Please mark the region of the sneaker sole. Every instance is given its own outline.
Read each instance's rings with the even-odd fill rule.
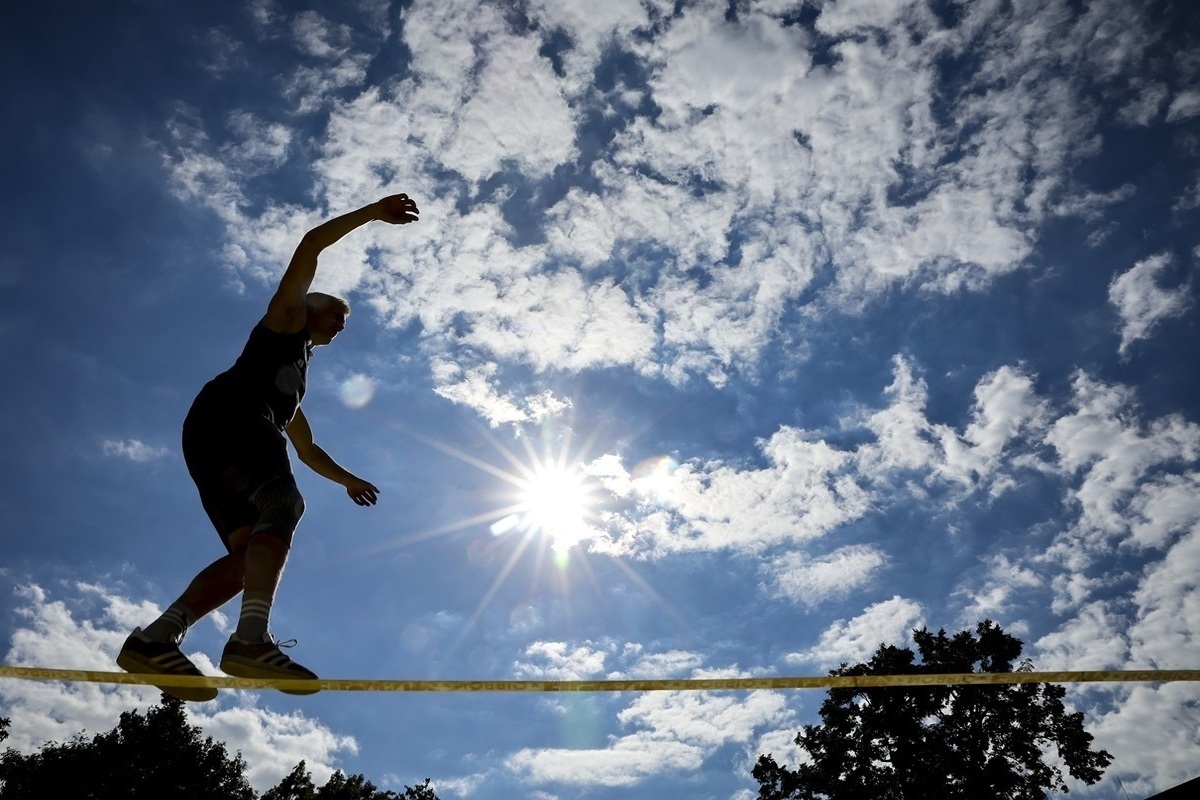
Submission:
[[[222,659],[219,668],[224,672],[233,677],[256,679],[288,679],[295,680],[318,679],[314,673],[299,674],[295,671],[271,667],[255,660],[233,656],[229,656]],[[320,689],[279,689],[284,693],[304,696],[318,693]]]
[[[120,652],[116,660],[117,665],[122,669],[132,674],[151,675],[169,674],[162,671],[155,662],[135,653]],[[205,687],[161,686],[163,685],[153,684],[159,690],[180,700],[194,702],[204,702],[212,700],[218,696],[218,692],[215,688]]]

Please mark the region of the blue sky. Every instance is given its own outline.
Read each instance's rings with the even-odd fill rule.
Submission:
[[[323,256],[316,288],[349,296],[351,327],[314,359],[305,407],[319,444],[383,491],[377,508],[358,508],[334,485],[296,467],[309,506],[272,617],[276,635],[301,640],[295,657],[326,678],[637,678],[817,674],[925,625],[956,630],[991,617],[1022,638],[1038,669],[1195,668],[1200,660],[1200,380],[1197,375],[1200,177],[1200,27],[1188,3],[871,1],[396,2],[50,3],[6,5],[0,26],[6,125],[0,132],[4,401],[0,636],[7,664],[107,670],[129,628],[149,621],[219,549],[181,463],[178,428],[196,390],[236,357],[301,233],[321,220],[400,190],[419,200],[419,224],[362,228]],[[431,777],[441,797],[755,797],[750,768],[761,751],[794,762],[793,731],[816,718],[822,692],[558,696],[229,694],[189,708],[197,724],[241,751],[260,790],[304,758],[320,781],[339,768],[393,789]],[[1068,697],[1115,760],[1105,781],[1081,797],[1143,796],[1195,776],[1200,686],[1074,686]],[[0,707],[19,749],[111,727],[121,711],[155,701],[153,689],[0,681]],[[209,673],[237,612],[234,604],[193,629],[184,647]]]

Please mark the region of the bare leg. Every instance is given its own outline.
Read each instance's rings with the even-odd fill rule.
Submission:
[[[194,619],[199,619],[228,602],[239,593],[244,593],[243,606],[245,611],[247,598],[260,603],[266,601],[268,610],[280,581],[290,548],[283,539],[268,532],[256,536],[249,525],[233,532],[229,537],[231,553],[215,561],[194,577],[177,602],[186,607]],[[239,627],[244,635],[253,635],[256,639],[261,631],[246,628],[239,621]]]
[[[191,625],[231,599],[243,589],[246,545],[252,529],[247,526],[233,532],[228,539],[231,550],[229,554],[215,561],[196,575],[180,597],[158,618],[144,628],[143,632],[146,637],[158,642],[179,641]]]
[[[289,544],[280,537],[267,530],[249,538],[245,548],[243,584],[246,591],[267,591],[273,596],[280,581],[290,548]]]
[[[269,530],[263,530],[252,536],[247,544],[246,551],[241,611],[235,635],[240,641],[250,643],[263,641],[269,633],[269,618],[275,595],[286,562],[290,547],[288,541]]]
[[[243,590],[247,558],[247,547],[252,529],[247,526],[234,531],[229,537],[231,552],[208,566],[197,575],[181,595],[180,600],[198,619],[225,604]]]
[[[281,652],[268,631],[271,604],[285,565],[290,547],[285,539],[269,531],[262,531],[250,538],[247,544],[242,605],[237,629],[223,650],[220,667],[223,671],[236,677],[263,678],[316,679],[316,674],[296,663]],[[312,694],[317,689],[281,689],[287,693],[301,695]]]

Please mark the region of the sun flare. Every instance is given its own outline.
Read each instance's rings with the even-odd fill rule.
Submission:
[[[522,505],[526,505],[529,527],[547,535],[556,543],[565,539],[578,540],[578,536],[586,526],[583,519],[587,514],[590,501],[587,488],[576,470],[553,468],[543,468],[535,471],[522,490]]]
[[[522,563],[529,563],[524,557],[532,554],[531,584],[523,596],[527,598],[553,587],[569,612],[573,597],[590,589],[601,594],[600,584],[588,557],[592,554],[604,556],[604,563],[614,566],[673,617],[677,612],[628,564],[603,545],[614,502],[626,495],[614,491],[605,478],[624,471],[610,462],[615,456],[588,461],[586,454],[593,451],[592,441],[572,449],[570,437],[555,437],[552,430],[545,430],[541,448],[535,439],[518,437],[518,451],[483,433],[506,463],[504,467],[451,446],[405,427],[405,433],[497,479],[504,487],[489,495],[497,504],[446,525],[405,537],[405,544],[482,526],[491,532],[491,541],[469,549],[487,563],[497,556],[494,576],[453,647],[457,647],[479,623]],[[631,492],[650,501],[662,501],[672,493],[672,474],[679,464],[664,456],[644,461],[632,476]],[[592,540],[602,544],[596,550],[584,545]]]
[[[520,508],[516,515],[521,519],[520,524],[530,532],[545,536],[557,551],[567,550],[586,536],[588,526],[586,520],[591,508],[592,500],[587,483],[578,469],[561,467],[557,465],[542,465],[533,470],[522,480],[519,492]]]

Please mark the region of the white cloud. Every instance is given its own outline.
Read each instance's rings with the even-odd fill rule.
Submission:
[[[876,548],[864,544],[840,548],[825,556],[813,558],[803,553],[787,553],[769,562],[764,568],[770,577],[769,587],[773,594],[785,597],[810,607],[844,596],[868,583],[874,575],[887,561],[886,555]]]
[[[1182,213],[1200,208],[1200,177],[1190,187],[1183,192],[1172,206],[1172,211],[1176,213]],[[1193,248],[1192,255],[1196,255],[1197,249]]]
[[[1005,366],[983,376],[975,387],[970,421],[962,430],[929,421],[925,408],[929,389],[910,358],[894,358],[894,379],[884,392],[889,404],[878,410],[866,409],[846,419],[846,428],[870,433],[875,437],[851,449],[841,449],[809,432],[786,425],[758,444],[766,466],[719,461],[653,462],[630,470],[618,455],[608,454],[594,468],[603,486],[627,505],[603,516],[603,533],[590,544],[595,550],[655,557],[680,551],[730,549],[759,554],[774,545],[804,543],[869,514],[889,497],[922,496],[935,485],[952,489],[951,503],[985,491],[989,499],[1018,487],[1022,470],[1051,471],[1036,443],[1045,435],[1053,415],[1049,403],[1037,395],[1032,378],[1018,367]],[[826,587],[819,574],[842,568],[863,580],[887,558],[885,552],[844,551],[833,561],[804,568],[812,556],[801,552],[782,558],[772,570],[771,592],[809,603],[817,599],[820,589],[803,590],[805,581]],[[854,579],[842,589],[859,585]]]
[[[572,644],[559,641],[538,641],[526,647],[524,655],[527,660],[514,662],[513,668],[516,675],[544,680],[572,680],[603,679],[616,680],[652,679],[693,675],[702,668],[704,657],[696,652],[677,650],[647,652],[642,644],[629,643],[619,646],[613,642]]]
[[[448,795],[456,795],[460,797],[470,797],[476,795],[479,787],[483,785],[489,776],[485,773],[474,773],[450,778],[437,778],[432,784],[440,797]],[[392,776],[385,780],[385,785],[392,787],[394,792],[403,783],[402,779]],[[558,800],[552,795],[547,795],[540,793],[531,794],[531,800]]]
[[[884,390],[892,402],[888,407],[870,415],[864,426],[876,435],[876,440],[859,454],[860,469],[867,475],[883,477],[896,472],[928,469],[941,459],[933,439],[932,428],[924,412],[928,397],[928,387],[923,378],[919,377],[909,359],[898,356],[893,358],[895,380]]]
[[[1014,445],[1041,434],[1048,420],[1048,403],[1036,395],[1033,378],[1017,368],[1004,366],[984,376],[974,390],[975,400],[971,421],[960,438],[947,435],[941,436],[946,452],[946,473],[961,483],[968,484],[974,479],[990,485],[990,494],[995,495],[1012,486],[1011,479],[1005,475],[994,477],[1001,469],[1006,451]],[[1014,464],[1031,467],[1033,463],[1026,454],[1018,454]]]
[[[971,420],[961,434],[949,426],[930,422],[925,411],[929,388],[911,360],[897,355],[894,359],[894,381],[885,390],[892,404],[867,416],[863,425],[876,435],[876,440],[860,448],[856,455],[859,469],[869,478],[883,483],[912,473],[925,474],[924,482],[944,481],[970,492],[985,488],[992,497],[1014,487],[1013,471],[1018,468],[1039,466],[1020,446],[1022,442],[1041,433],[1047,422],[1048,404],[1036,395],[1032,378],[1018,367],[1004,366],[982,377],[975,389]]]
[[[803,763],[812,763],[811,755],[794,741],[799,726],[766,732],[761,736],[755,746],[746,750],[743,773],[750,775],[760,755],[771,755],[778,764],[787,765],[793,768]],[[746,800],[753,800],[758,797],[757,791],[752,795],[747,792]]]
[[[368,56],[356,53],[331,66],[307,67],[298,68],[286,79],[283,92],[284,96],[292,100],[297,112],[308,114],[329,105],[335,92],[346,88],[360,85],[365,81],[370,61]]]
[[[1149,567],[1134,596],[1138,612],[1138,619],[1129,631],[1131,663],[1149,668],[1173,669],[1178,664],[1200,664],[1200,580],[1196,568],[1200,561],[1200,527],[1193,527],[1189,533],[1174,544],[1161,560]]]
[[[455,131],[438,157],[442,162],[472,183],[477,183],[501,170],[506,160],[514,160],[524,175],[535,179],[548,174],[558,165],[571,161],[575,156],[575,119],[563,96],[549,61],[537,53],[542,41],[536,36],[495,35],[479,53],[484,62],[475,85],[463,104],[454,111]]]
[[[1193,89],[1182,92],[1173,98],[1167,110],[1166,118],[1167,122],[1176,122],[1200,115],[1200,90]]]
[[[323,217],[400,187],[420,197],[424,220],[401,233],[371,229],[338,246],[323,262],[320,279],[331,292],[361,291],[393,325],[421,324],[429,350],[470,370],[485,353],[501,364],[520,360],[540,370],[624,365],[680,383],[700,374],[720,386],[737,372],[753,372],[789,310],[857,309],[898,284],[939,292],[983,289],[994,277],[1023,267],[1040,225],[1053,213],[1078,213],[1079,202],[1063,202],[1068,168],[1094,149],[1097,112],[1071,82],[1091,73],[1074,65],[1092,63],[1100,80],[1115,80],[1148,42],[1137,15],[1117,3],[1094,3],[1086,10],[970,4],[957,28],[945,29],[923,4],[908,2],[823,4],[817,26],[836,39],[826,62],[813,66],[814,41],[803,26],[782,24],[785,3],[750,4],[729,22],[724,1],[695,2],[674,15],[671,2],[613,2],[598,11],[583,4],[533,3],[528,10],[537,30],[515,29],[502,3],[455,0],[406,7],[401,34],[411,57],[407,72],[329,107],[328,123],[314,138],[317,209],[267,204],[261,216],[248,217],[250,184],[237,166],[253,152],[259,168],[269,167],[298,132],[282,111],[234,135],[241,143],[217,149],[195,126],[173,144],[170,164],[180,193],[209,205],[227,224],[229,266],[254,282],[273,279],[302,232]],[[307,56],[327,62],[318,75],[290,75],[284,92],[316,102],[359,81],[375,40],[306,12],[287,21]],[[520,236],[501,209],[508,191],[480,198],[480,181],[505,172],[536,183],[564,164],[578,168],[555,204],[522,212]],[[933,110],[939,58],[978,53],[981,66]],[[594,89],[596,67],[616,53],[647,78],[644,85]],[[627,117],[583,164],[579,141],[597,115]],[[540,49],[557,33],[565,33],[560,76]],[[829,288],[810,292],[815,275],[830,270]],[[642,96],[654,104],[656,115],[633,111]],[[1090,208],[1097,196],[1074,192]]]
[[[305,11],[296,15],[292,22],[291,30],[294,42],[299,50],[306,55],[324,59],[334,60],[344,55],[351,45],[353,37],[350,27],[343,25],[335,25],[315,11]]]
[[[640,554],[660,554],[688,550],[737,549],[754,552],[776,543],[814,538],[864,514],[869,508],[868,495],[844,471],[850,457],[822,441],[813,441],[806,432],[786,427],[758,444],[769,464],[762,469],[743,469],[736,465],[717,462],[682,464],[671,473],[654,475],[653,491],[639,508],[629,508],[625,515],[606,518],[612,538],[592,542],[595,549]],[[605,482],[614,487],[651,489],[647,483],[611,475]]]
[[[489,373],[495,373],[494,365],[469,370],[464,374],[457,364],[443,360],[434,370],[435,377],[441,377],[436,393],[452,402],[472,408],[481,414],[493,428],[501,424],[527,421],[529,417],[516,403],[511,394],[500,395],[493,385]]]
[[[252,785],[259,788],[273,786],[303,759],[317,786],[324,785],[337,767],[333,762],[339,754],[356,754],[358,747],[353,737],[337,734],[320,722],[299,712],[279,713],[257,708],[252,697],[244,697],[240,705],[192,714],[192,722],[202,728],[204,733],[226,743],[230,752],[240,751],[247,763],[246,776]]]
[[[1172,261],[1171,255],[1165,253],[1152,256],[1137,263],[1126,272],[1116,277],[1109,286],[1109,302],[1116,307],[1121,320],[1119,354],[1127,356],[1131,345],[1137,341],[1148,338],[1152,330],[1160,321],[1181,315],[1189,309],[1192,303],[1189,286],[1182,285],[1173,290],[1160,288],[1157,280]]]
[[[1055,207],[1056,213],[1065,216],[1078,216],[1090,222],[1096,222],[1103,218],[1108,210],[1113,206],[1131,198],[1136,194],[1136,187],[1128,183],[1108,192],[1083,191],[1064,197]]]
[[[1192,472],[1185,474],[1169,474],[1143,481],[1129,504],[1130,532],[1133,541],[1141,547],[1162,548],[1178,533],[1192,529],[1200,522],[1200,473]]]
[[[1138,415],[1131,389],[1105,384],[1082,372],[1076,373],[1073,384],[1073,410],[1054,421],[1045,439],[1059,457],[1056,468],[1071,479],[1080,478],[1068,496],[1079,506],[1079,519],[1060,536],[1050,554],[1077,573],[1108,549],[1110,541],[1128,536],[1136,525],[1140,544],[1161,544],[1171,526],[1186,524],[1195,512],[1191,504],[1179,499],[1179,490],[1189,479],[1167,478],[1148,480],[1157,468],[1193,464],[1200,456],[1200,426],[1174,414],[1144,423]],[[1141,515],[1133,518],[1129,513],[1130,503]]]
[[[114,727],[121,712],[133,706],[150,705],[159,695],[158,690],[148,687],[121,686],[113,688],[91,683],[69,684],[53,682],[0,680],[0,699],[6,716],[13,721],[8,746],[30,753],[47,741],[64,741],[83,730],[97,732]],[[38,585],[26,585],[17,590],[16,622],[4,664],[19,666],[96,670],[113,669],[113,659],[129,629],[113,629],[110,619],[77,621],[65,601],[50,599],[50,594]],[[121,603],[121,616],[127,616],[130,610],[127,603]],[[94,590],[86,589],[84,594],[93,594]]]
[[[690,744],[670,741],[656,742],[637,737],[624,737],[608,748],[600,750],[572,749],[520,750],[507,758],[506,767],[526,781],[534,784],[557,783],[572,785],[623,787],[633,786],[650,776],[667,772],[695,771],[704,763],[703,749]]]
[[[1112,709],[1095,717],[1086,727],[1095,737],[1094,747],[1105,749],[1117,757],[1109,772],[1119,774],[1125,791],[1138,798],[1175,786],[1195,777],[1195,754],[1200,748],[1200,730],[1195,723],[1194,709],[1200,701],[1200,686],[1194,683],[1169,683],[1161,686],[1137,684],[1122,688],[1114,694]]]
[[[969,575],[955,594],[965,596],[969,600],[959,615],[963,625],[972,626],[981,619],[1001,619],[1015,602],[1019,602],[1028,590],[1039,588],[1044,584],[1043,578],[1028,566],[1003,554],[996,554],[986,559],[989,570],[981,582],[976,575]],[[1011,622],[1007,627],[1011,630]]]
[[[1200,746],[1200,732],[1195,723],[1194,709],[1200,701],[1200,687],[1193,683],[1172,683],[1157,685],[1132,685],[1113,690],[1112,706],[1098,714],[1095,724],[1088,727],[1096,737],[1096,744],[1119,756],[1116,764],[1129,791],[1145,792],[1164,789],[1194,777],[1195,760],[1190,757]],[[1200,561],[1200,528],[1194,528],[1176,543],[1159,562],[1148,567],[1133,596],[1137,618],[1124,632],[1119,620],[1097,619],[1091,633],[1099,640],[1072,653],[1079,668],[1087,668],[1089,651],[1103,650],[1105,641],[1128,642],[1128,655],[1123,668],[1176,669],[1200,660],[1200,586],[1195,567]]]
[[[134,600],[99,583],[63,587],[59,593],[71,595],[68,599],[52,599],[49,592],[35,583],[18,589],[17,623],[4,661],[7,665],[107,671],[116,669],[114,659],[130,629],[155,617],[160,611],[150,602]],[[356,750],[354,738],[337,734],[318,721],[299,713],[283,714],[256,708],[248,695],[226,692],[208,703],[187,705],[189,722],[225,744],[230,753],[241,751],[247,760],[247,778],[261,792],[278,782],[301,760],[305,760],[319,786],[334,772],[338,754]],[[13,720],[7,745],[23,752],[35,752],[45,741],[67,741],[82,730],[91,735],[115,728],[121,713],[134,708],[145,708],[158,701],[161,692],[153,687],[15,680],[0,680],[0,714]],[[210,659],[202,653],[187,653],[205,674],[220,675]]]
[[[565,73],[564,81],[565,93],[571,97],[578,97],[594,90],[593,74],[606,47],[622,45],[636,31],[645,31],[652,23],[672,13],[671,4],[660,0],[609,0],[603,3],[573,3],[554,0],[531,0],[529,7],[530,17],[549,31],[563,30],[570,38],[570,46],[562,55]]]
[[[420,148],[414,168],[397,170],[415,179],[426,174],[431,164],[442,163],[473,183],[495,174],[507,161],[532,176],[543,175],[574,156],[575,122],[549,61],[537,53],[541,43],[535,34],[515,33],[506,22],[502,5],[459,1],[455,2],[418,2],[406,10],[403,37],[412,55],[412,78],[402,85],[403,126]],[[396,151],[381,161],[396,169]],[[389,101],[376,95],[366,98],[372,105]],[[404,150],[411,150],[413,145],[402,141]]]
[[[848,33],[859,28],[893,29],[907,17],[913,22],[915,17],[928,15],[923,3],[916,0],[841,0],[836,3],[826,4],[817,20],[817,28],[823,33],[834,36]],[[927,16],[922,27],[929,25]]]
[[[811,649],[787,655],[785,661],[793,665],[814,663],[824,667],[833,667],[843,663],[855,663],[867,661],[881,644],[900,645],[911,641],[911,631],[924,625],[924,610],[918,602],[896,596],[869,606],[859,615],[849,620],[837,620],[821,634],[818,641]]]
[[[480,414],[494,427],[504,424],[533,422],[560,415],[571,407],[571,402],[554,394],[551,390],[545,390],[519,399],[510,393],[501,394],[496,385],[497,366],[493,363],[465,370],[452,361],[437,359],[434,363],[434,375],[437,382],[436,393],[452,402],[470,407]]]
[[[1122,120],[1132,125],[1147,126],[1156,120],[1169,93],[1168,86],[1158,82],[1144,82],[1139,80],[1135,83],[1137,90],[1133,97],[1120,111],[1119,115]]]
[[[165,457],[169,453],[166,448],[153,446],[136,439],[114,440],[106,439],[101,442],[101,447],[104,455],[111,457],[122,458],[139,463],[144,463]]]
[[[609,674],[610,679],[662,679],[692,674],[700,669],[705,660],[701,654],[682,650],[648,653],[642,655],[625,670]],[[629,655],[629,645],[625,653]]]
[[[1128,664],[1129,648],[1128,639],[1122,632],[1129,622],[1112,609],[1109,603],[1095,601],[1084,606],[1056,630],[1041,637],[1034,644],[1033,651],[1027,654],[1034,661],[1036,669],[1043,671],[1068,670],[1107,670],[1122,669]]]
[[[1175,669],[1195,663],[1200,656],[1200,609],[1195,565],[1200,561],[1200,531],[1192,521],[1190,531],[1175,542],[1160,561],[1150,563],[1137,577],[1137,589],[1129,596],[1088,602],[1073,610],[1059,628],[1039,638],[1032,654],[1038,669],[1056,670],[1129,669]],[[1113,783],[1113,774],[1119,774],[1126,791],[1138,796],[1165,789],[1194,777],[1194,760],[1190,756],[1200,745],[1193,709],[1200,700],[1200,688],[1191,682],[1159,684],[1115,684],[1110,687],[1082,687],[1074,694],[1088,717],[1087,729],[1096,736],[1095,747],[1108,750],[1117,757],[1104,783]]]
[[[598,648],[589,643],[573,646],[565,642],[535,642],[526,648],[525,655],[530,661],[519,661],[513,664],[514,674],[520,677],[533,677],[544,680],[582,680],[603,675],[605,661],[613,651],[611,644]]]
[[[668,691],[640,693],[615,718],[621,726],[632,729],[629,733],[611,736],[604,748],[524,748],[505,757],[504,767],[529,785],[560,784],[576,786],[631,786],[657,774],[697,771],[722,746],[733,743],[749,744],[763,728],[773,729],[794,724],[783,694],[756,690],[748,694]],[[700,654],[679,650],[647,652],[641,644],[536,642],[525,649],[526,660],[514,664],[515,675],[543,679],[572,680],[602,677],[610,679],[650,679],[662,677],[734,677],[745,673],[735,667],[714,670],[703,668],[704,659]]]
[[[360,34],[348,25],[333,23],[315,11],[302,11],[291,18],[289,29],[292,44],[309,63],[297,66],[290,72],[280,77],[283,96],[293,103],[292,112],[306,114],[328,106],[336,91],[363,84],[374,53],[367,51],[356,51],[357,38],[375,42],[387,36],[388,27],[378,13],[376,24],[364,27]],[[274,37],[283,24],[277,22],[264,29],[264,36]]]
[[[621,724],[634,729],[631,733],[614,737],[603,749],[522,749],[506,758],[506,767],[525,781],[534,784],[623,787],[633,786],[652,776],[668,773],[694,772],[723,745],[734,743],[747,743],[753,740],[757,731],[767,727],[774,729],[791,724],[791,714],[781,693],[755,691],[742,697],[735,694],[703,692],[645,692],[617,716]]]
[[[242,175],[262,173],[282,164],[289,154],[293,136],[292,129],[280,124],[267,122],[246,111],[235,111],[229,118],[228,127],[237,137],[234,144],[224,151],[225,158],[230,165],[236,167]]]

